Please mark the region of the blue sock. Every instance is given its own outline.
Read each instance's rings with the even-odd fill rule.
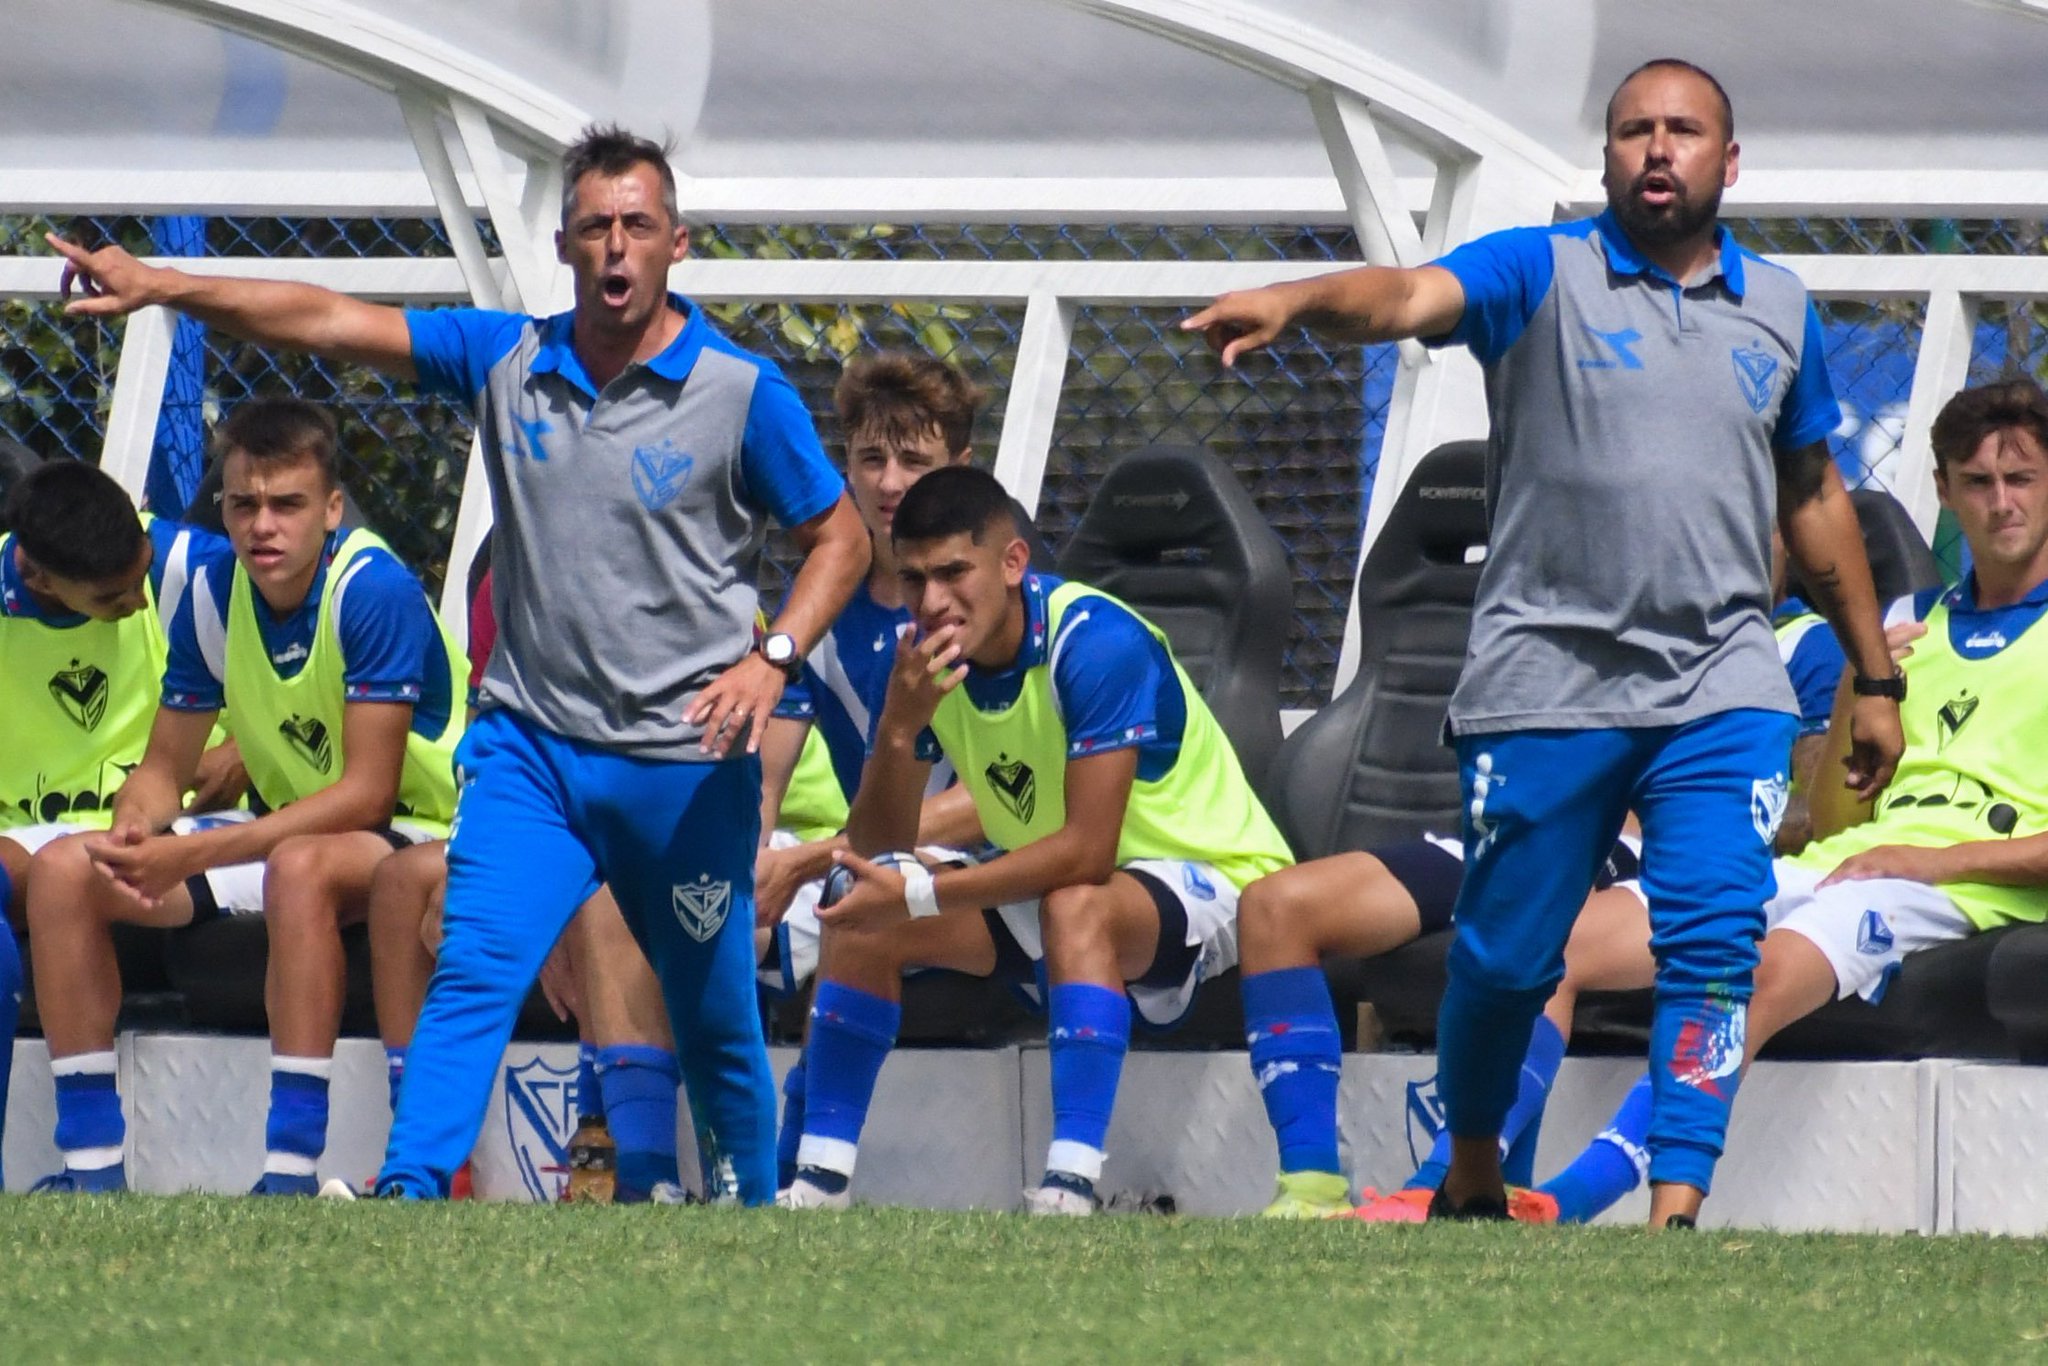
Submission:
[[[850,1175],[879,1072],[896,1039],[902,1013],[899,1004],[835,982],[818,982],[810,1013],[810,1037],[806,1051],[804,1124],[797,1157],[798,1164]]]
[[[55,1142],[64,1155],[67,1169],[118,1164],[126,1132],[116,1084],[116,1056],[112,1050],[52,1059],[56,1110]]]
[[[1647,1171],[1648,1159],[1644,1148],[1652,1111],[1652,1085],[1647,1075],[1630,1090],[1610,1123],[1577,1159],[1540,1189],[1558,1200],[1560,1223],[1585,1223],[1618,1202],[1638,1185]]]
[[[597,1072],[598,1047],[593,1043],[579,1042],[576,1104],[579,1122],[593,1120],[604,1121],[605,1107]]]
[[[595,1064],[603,1111],[616,1147],[617,1184],[621,1192],[643,1197],[658,1183],[679,1184],[677,1145],[677,1094],[681,1073],[674,1053],[648,1045],[614,1045],[597,1050]]]
[[[797,1154],[804,1127],[807,1052],[800,1052],[798,1059],[785,1078],[782,1087],[784,1105],[778,1137],[777,1156],[777,1190],[785,1189],[794,1181],[797,1165]]]
[[[396,1114],[399,1094],[403,1079],[406,1048],[388,1046],[384,1049],[386,1058],[388,1094],[392,1113]]]
[[[5,1119],[16,1030],[18,1022],[22,976],[18,944],[4,914],[8,896],[5,870],[0,868],[0,1139],[4,1139]]]
[[[1563,1058],[1567,1042],[1547,1016],[1537,1016],[1520,1071],[1517,1094],[1502,1126],[1503,1174],[1509,1184],[1527,1186],[1533,1174],[1535,1142],[1549,1091]],[[1404,1185],[1405,1189],[1438,1189],[1448,1169],[1451,1155],[1451,1135],[1447,1124],[1438,1134],[1425,1161]]]
[[[272,1055],[270,1106],[266,1128],[265,1172],[291,1176],[311,1176],[325,1146],[329,1109],[329,1089],[332,1059]]]
[[[1281,1172],[1339,1172],[1337,1100],[1341,1068],[1341,1044],[1326,978],[1318,967],[1308,966],[1244,975],[1241,988],[1250,1060],[1268,1117],[1276,1135]]]
[[[1082,1178],[1091,1184],[1100,1177],[1107,1134],[1130,1034],[1130,1004],[1124,991],[1091,984],[1067,983],[1050,987],[1048,1045],[1054,1118],[1052,1141],[1046,1161],[1046,1171]]]

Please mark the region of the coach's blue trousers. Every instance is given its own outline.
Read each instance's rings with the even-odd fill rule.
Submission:
[[[421,1197],[441,1196],[478,1137],[494,1078],[520,1007],[550,950],[578,908],[602,883],[608,884],[661,983],[697,1119],[733,1159],[743,1202],[765,1203],[774,1199],[775,1093],[756,1002],[753,955],[753,867],[759,832],[760,766],[753,756],[712,763],[658,761],[621,755],[554,735],[503,709],[479,716],[458,749],[459,806],[450,844],[443,945],[410,1046],[378,1191]]]
[[[1654,1115],[1648,1138],[1652,1180],[1709,1188],[1743,1061],[1746,1010],[1765,921],[1762,906],[1775,894],[1771,846],[1785,802],[1794,717],[1776,712],[1740,709],[1672,727],[1486,734],[1458,738],[1467,860],[1439,1023],[1439,1075],[1447,1127],[1458,1138],[1496,1137],[1515,1097],[1519,1068],[1535,1017],[1562,977],[1564,945],[1594,878],[1631,808],[1643,825],[1643,877],[1657,967],[1651,1057]]]

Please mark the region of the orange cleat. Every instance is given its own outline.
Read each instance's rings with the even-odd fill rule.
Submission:
[[[472,1162],[466,1159],[451,1176],[449,1200],[470,1200],[474,1198],[474,1183]]]
[[[1330,1216],[1331,1218],[1384,1223],[1421,1223],[1426,1221],[1433,1192],[1427,1189],[1401,1189],[1381,1197],[1372,1187],[1361,1191],[1362,1201],[1356,1208]]]
[[[1555,1225],[1559,1219],[1559,1204],[1555,1197],[1535,1189],[1510,1187],[1508,1191],[1509,1218],[1516,1222],[1539,1225]]]

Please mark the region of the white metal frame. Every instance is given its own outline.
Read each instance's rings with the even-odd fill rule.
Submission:
[[[1210,0],[1062,0],[1068,5],[1209,53],[1303,91],[1333,166],[1330,180],[685,180],[680,191],[692,216],[728,221],[1094,221],[1351,223],[1369,263],[1413,265],[1481,232],[1599,202],[1598,174],[1570,164],[1456,93],[1271,5]],[[556,156],[587,120],[585,112],[451,44],[347,0],[135,0],[244,34],[357,77],[397,98],[420,160],[421,176],[211,177],[198,184],[144,175],[116,185],[80,173],[0,177],[0,203],[18,211],[211,208],[214,212],[435,212],[448,226],[455,260],[209,260],[177,264],[217,272],[311,280],[370,298],[473,301],[543,313],[567,306],[567,282],[551,244],[561,186]],[[1024,305],[1024,324],[995,467],[1008,488],[1035,507],[1045,471],[1077,307],[1087,304],[1189,305],[1300,271],[1268,263],[691,261],[676,268],[675,287],[708,301],[997,301]],[[1967,374],[1974,321],[1984,298],[2048,298],[2048,261],[2039,257],[1825,257],[1788,259],[1818,297],[1922,298],[1926,308],[1896,491],[1925,532],[1935,513],[1927,432],[1936,408]],[[1962,172],[1917,177],[1751,173],[1727,197],[1730,212],[2048,215],[2048,179],[2026,172]],[[1419,458],[1442,441],[1485,432],[1478,368],[1461,352],[1431,354],[1405,344],[1359,560]],[[139,491],[169,355],[171,320],[153,311],[128,320],[109,421],[107,467]],[[471,451],[444,606],[458,623],[466,566],[489,521],[475,450]],[[0,258],[0,298],[49,298],[57,267],[43,258]],[[1398,177],[1385,144],[1392,131],[1436,159],[1434,178]],[[1349,624],[1336,685],[1349,681],[1357,656],[1356,622]],[[489,258],[473,221],[487,216],[504,250]]]

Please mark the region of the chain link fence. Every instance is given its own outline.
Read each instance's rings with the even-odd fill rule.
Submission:
[[[1039,512],[1041,530],[1056,547],[1081,514],[1102,470],[1123,452],[1154,443],[1204,444],[1231,463],[1288,547],[1295,574],[1295,613],[1281,705],[1314,706],[1326,698],[1340,644],[1358,545],[1396,370],[1392,348],[1332,347],[1301,335],[1225,375],[1177,322],[1182,309],[1110,306],[1079,309]],[[293,393],[338,406],[343,423],[343,477],[373,523],[436,587],[444,572],[471,428],[468,412],[366,373],[207,338],[198,401],[204,423],[251,395]],[[1276,225],[1218,228],[1147,225],[924,225],[713,227],[699,232],[695,249],[715,257],[923,260],[1225,260],[1338,265],[1360,259],[1350,230]],[[962,365],[991,395],[975,431],[978,451],[993,457],[1015,364],[1021,307],[910,302],[853,306],[821,301],[803,305],[719,305],[710,310],[735,340],[782,363],[833,444],[830,392],[847,357],[881,347],[923,349]],[[43,456],[99,457],[122,325],[66,318],[56,306],[0,301],[0,432]],[[1821,305],[1829,365],[1846,414],[1837,449],[1846,478],[1892,489],[1923,313],[1915,302],[1831,300]],[[1743,243],[1765,253],[2034,253],[2043,249],[2040,223],[1990,220],[1753,220],[1733,225]],[[199,226],[204,253],[248,256],[452,256],[438,220],[211,218]],[[1985,307],[1975,336],[1972,381],[2016,370],[2048,378],[2048,307],[1994,302]],[[149,252],[160,235],[152,219],[116,217],[69,220],[0,219],[0,254],[40,253],[45,228]],[[1961,565],[1952,528],[1935,546],[1952,573]],[[787,549],[772,558],[771,588],[786,575]]]

